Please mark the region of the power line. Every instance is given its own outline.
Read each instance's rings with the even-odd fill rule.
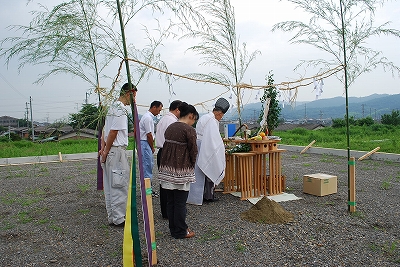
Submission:
[[[21,96],[25,98],[27,97],[20,92],[9,82],[8,81],[0,72],[0,77],[4,80],[5,84],[6,82],[8,86],[15,91]]]

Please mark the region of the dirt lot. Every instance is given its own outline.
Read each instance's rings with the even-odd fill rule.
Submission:
[[[175,240],[169,236],[167,221],[161,219],[158,198],[153,198],[159,266],[400,266],[400,163],[366,160],[357,162],[356,168],[357,188],[357,213],[349,214],[347,210],[347,158],[311,154],[300,155],[296,153],[289,152],[282,154],[283,173],[287,178],[287,191],[303,199],[279,203],[294,216],[294,222],[283,224],[252,223],[240,219],[240,214],[253,206],[250,202],[241,200],[229,194],[218,193],[220,201],[199,206],[188,205],[187,223],[197,233],[193,239]],[[0,167],[0,266],[122,266],[122,253],[123,229],[108,226],[106,217],[103,192],[96,190],[96,160]],[[322,197],[303,194],[303,174],[320,173],[338,175],[338,193]],[[154,188],[158,191],[158,180],[153,180]],[[146,258],[143,243],[142,254]]]

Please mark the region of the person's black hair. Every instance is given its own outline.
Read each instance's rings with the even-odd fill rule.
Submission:
[[[180,116],[181,118],[184,117],[189,114],[193,114],[195,116],[195,120],[197,120],[199,117],[199,115],[195,107],[194,106],[189,104],[185,102],[182,102],[180,106],[178,108],[180,111]]]
[[[129,83],[125,83],[122,87],[120,92],[120,96],[125,95],[128,91],[129,93],[130,88],[129,87]],[[138,91],[135,85],[131,84],[132,91],[133,90]]]
[[[214,106],[213,111],[219,111],[223,113],[224,113],[223,109],[219,107],[215,107]]]
[[[169,111],[173,111],[173,110],[177,109],[182,102],[183,101],[178,100],[174,100],[174,101],[170,103],[169,110]]]
[[[153,101],[150,106],[150,108],[154,107],[158,107],[157,108],[161,106],[163,106],[162,102],[158,101]]]

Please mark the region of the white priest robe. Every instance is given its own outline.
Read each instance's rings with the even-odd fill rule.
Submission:
[[[225,158],[225,147],[219,132],[219,121],[215,119],[213,112],[202,116],[198,121],[196,125],[197,138],[198,154],[195,167],[195,173],[196,183],[191,184],[187,203],[191,204],[202,205],[203,201],[204,185],[206,176],[217,185],[224,179],[226,163]]]

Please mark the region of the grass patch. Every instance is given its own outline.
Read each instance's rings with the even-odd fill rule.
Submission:
[[[238,241],[240,242],[237,242],[235,247],[236,251],[240,252],[244,252],[246,249],[246,245],[242,242]]]
[[[326,201],[328,202],[320,203],[318,204],[321,206],[334,206],[335,204],[335,203],[331,201]]]
[[[45,224],[49,222],[51,220],[47,219],[39,219],[38,221],[37,219],[37,224]]]
[[[19,223],[25,224],[30,222],[34,219],[30,216],[29,212],[23,211],[24,212],[19,212],[16,216],[17,219]]]
[[[51,223],[49,226],[49,228],[61,233],[63,232],[63,231],[62,227],[58,226],[52,222]]]
[[[0,228],[0,229],[5,230],[7,230],[12,229],[16,227],[15,225],[9,222],[4,222],[3,226]]]
[[[364,213],[360,211],[357,211],[350,213],[351,217],[356,218],[364,219],[365,217]]]
[[[85,194],[88,190],[90,187],[90,185],[86,184],[81,184],[79,185],[78,186],[78,187],[82,194]]]
[[[77,213],[86,214],[87,214],[91,211],[88,209],[81,209],[77,211],[79,212]]]
[[[400,263],[400,239],[396,241],[390,242],[388,241],[382,244],[374,243],[369,244],[369,247],[372,251],[380,253],[389,258],[388,260],[392,262],[399,263]]]
[[[21,205],[26,207],[27,206],[31,206],[31,205],[41,201],[42,200],[44,199],[40,197],[37,198],[22,198],[18,199],[18,203],[21,204]]]
[[[14,194],[9,193],[4,196],[0,196],[0,200],[3,204],[10,205],[16,202],[17,200],[16,195]]]
[[[209,228],[205,233],[205,234],[201,236],[201,240],[204,241],[208,241],[220,239],[222,235],[222,232],[217,230],[218,229],[213,228]]]
[[[33,197],[28,198],[18,197],[14,194],[9,193],[4,196],[1,196],[0,199],[1,202],[7,205],[11,205],[12,204],[17,203],[23,206],[29,206],[35,203],[39,202],[44,199],[41,197]],[[44,194],[45,194],[45,192],[39,189],[34,189],[32,190],[27,192],[27,194],[33,195],[35,196],[39,195],[40,196]]]
[[[110,256],[113,258],[120,257],[118,256],[122,255],[122,247],[123,246],[119,247],[115,250],[110,253]]]
[[[382,181],[380,188],[384,190],[389,190],[392,186],[392,182],[391,184],[392,178],[393,177],[388,177],[388,178]]]
[[[97,174],[97,169],[93,169],[91,170],[83,173],[86,174]]]
[[[46,193],[45,191],[39,188],[35,188],[37,189],[32,189],[27,191],[26,193],[30,195],[41,196],[45,195]]]

